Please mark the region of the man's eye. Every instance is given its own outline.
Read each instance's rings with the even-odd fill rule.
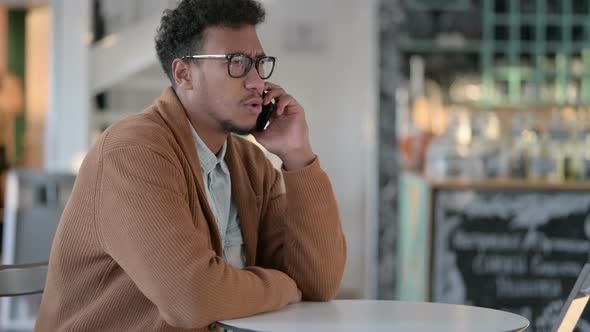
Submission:
[[[244,57],[234,57],[232,60],[232,64],[239,65],[246,65],[248,60]]]

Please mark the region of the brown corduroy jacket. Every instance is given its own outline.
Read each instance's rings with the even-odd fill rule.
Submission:
[[[339,289],[346,258],[346,246],[330,181],[317,160],[303,169],[283,173],[285,190],[279,174],[257,146],[239,137],[229,136],[226,159],[231,174],[232,196],[238,209],[243,233],[247,265],[244,269],[236,269],[224,261],[220,239],[213,213],[209,208],[197,153],[185,111],[173,90],[168,87],[156,102],[143,112],[120,121],[105,132],[89,152],[79,172],[72,194],[61,219],[52,247],[47,283],[35,331],[202,331],[215,321],[247,316],[280,308],[292,300],[298,286],[305,300],[328,300],[334,297]]]

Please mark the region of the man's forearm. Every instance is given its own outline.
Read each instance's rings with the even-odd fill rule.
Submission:
[[[284,177],[287,191],[284,242],[282,262],[284,271],[293,278],[302,292],[305,300],[329,300],[335,296],[339,288],[346,260],[346,246],[339,216],[338,209],[330,181],[325,173],[319,166],[319,161],[315,160],[312,164],[305,168],[296,172],[285,172]]]
[[[104,156],[103,171],[99,180],[101,186],[96,195],[98,209],[95,214],[97,230],[103,249],[147,298],[155,305],[166,322],[173,326],[188,328],[199,328],[217,320],[240,317],[280,308],[290,302],[297,293],[296,283],[285,272],[253,267],[240,270],[229,265],[208,245],[209,233],[195,230],[192,214],[184,200],[184,193],[177,189],[182,187],[183,175],[172,162],[144,147],[132,146],[113,150]],[[151,160],[152,168],[136,167],[135,160]],[[128,174],[133,174],[133,181],[129,180]]]

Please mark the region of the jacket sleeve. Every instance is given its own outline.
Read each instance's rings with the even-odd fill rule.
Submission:
[[[346,242],[343,234],[336,201],[328,175],[321,169],[317,157],[310,165],[298,171],[283,171],[286,194],[283,190],[280,175],[274,168],[270,191],[270,198],[263,212],[259,234],[260,238],[257,258],[261,266],[276,268],[285,272],[294,280],[302,292],[304,301],[327,301],[335,297],[340,287],[346,260]]]
[[[172,326],[186,328],[200,328],[218,320],[247,316],[277,309],[287,304],[296,295],[296,283],[284,273],[276,270],[251,267],[243,270],[237,269],[228,264],[211,249],[209,235],[204,220],[193,221],[187,200],[186,181],[179,166],[150,148],[134,146],[115,149],[104,154],[100,171],[100,184],[97,194],[98,202],[95,220],[103,248],[120,266],[145,296],[155,304],[166,322]]]

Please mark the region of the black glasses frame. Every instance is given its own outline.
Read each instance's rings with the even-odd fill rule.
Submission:
[[[261,79],[265,80],[269,78],[272,74],[276,65],[277,58],[272,56],[261,56],[254,58],[246,54],[240,53],[236,53],[232,54],[228,54],[206,55],[190,55],[181,57],[182,60],[191,59],[226,59],[228,62],[227,70],[230,77],[235,78],[242,78],[246,76],[250,71],[254,63],[257,73]],[[231,74],[230,68],[232,59],[238,56],[244,57],[249,59],[249,64],[242,75],[236,76]],[[273,65],[271,70],[268,74],[263,77],[260,73],[260,63],[264,60],[271,60]]]

